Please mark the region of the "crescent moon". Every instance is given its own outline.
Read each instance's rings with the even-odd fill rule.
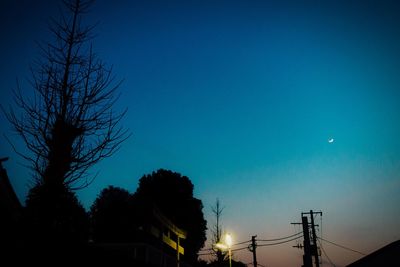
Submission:
[[[333,143],[334,141],[334,139],[332,138],[328,140],[329,143]]]

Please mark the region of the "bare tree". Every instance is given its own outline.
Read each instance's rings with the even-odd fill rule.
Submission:
[[[215,206],[212,206],[212,213],[214,214],[215,218],[215,223],[212,228],[211,230],[212,238],[212,244],[216,244],[221,242],[222,234],[223,230],[221,224],[221,218],[224,207],[221,207],[221,205],[219,200],[217,197],[215,204]],[[215,249],[217,250],[213,250],[216,258],[217,263],[222,263],[225,257],[226,252],[225,254],[219,249]]]
[[[8,119],[31,153],[16,152],[28,161],[28,166],[35,172],[35,182],[40,183],[53,183],[62,184],[71,189],[85,188],[95,177],[88,174],[87,170],[101,160],[112,155],[119,147],[121,143],[129,137],[129,133],[119,125],[126,111],[115,113],[112,108],[118,98],[116,91],[121,82],[115,81],[115,77],[112,73],[112,68],[108,68],[93,52],[91,43],[93,26],[84,26],[82,22],[82,15],[88,11],[92,1],[77,0],[68,2],[63,2],[68,14],[62,14],[60,21],[52,20],[50,30],[54,37],[54,41],[41,46],[41,56],[31,67],[32,76],[30,83],[34,90],[33,97],[29,98],[23,95],[19,84],[14,92],[15,102],[21,112],[17,112],[11,107],[6,114]]]

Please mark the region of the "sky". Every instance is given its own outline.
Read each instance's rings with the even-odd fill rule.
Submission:
[[[189,177],[193,183],[195,196],[203,201],[205,218],[210,229],[214,223],[211,208],[218,197],[225,207],[222,219],[224,229],[233,235],[234,243],[249,240],[253,234],[265,239],[291,235],[300,229],[289,223],[301,221],[301,212],[312,210],[324,212],[318,234],[326,239],[363,252],[369,253],[400,238],[400,36],[400,3],[395,1],[113,1],[98,0],[83,20],[89,24],[98,22],[93,47],[99,57],[113,67],[115,76],[123,80],[120,90],[122,96],[115,107],[116,111],[129,107],[123,125],[133,133],[116,154],[95,166],[90,172],[99,174],[89,187],[78,192],[78,198],[88,209],[99,192],[108,185],[120,186],[134,193],[141,176],[161,168],[173,170]],[[4,0],[0,2],[0,100],[3,107],[12,103],[12,92],[18,79],[26,96],[33,92],[27,81],[30,77],[29,66],[39,55],[38,43],[51,39],[47,25],[51,16],[58,18],[60,2],[56,1]],[[1,113],[0,156],[9,156],[10,160],[4,164],[18,197],[23,202],[30,185],[30,173],[5,139],[4,134],[23,152],[24,147]],[[296,242],[257,248],[258,263],[270,267],[302,266],[302,251],[292,247]],[[336,266],[344,266],[360,258],[359,254],[323,242],[326,253]],[[250,251],[235,252],[233,257],[246,263],[252,262]],[[330,266],[323,254],[323,265]]]

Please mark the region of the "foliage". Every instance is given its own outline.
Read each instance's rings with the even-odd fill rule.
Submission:
[[[188,235],[185,241],[185,261],[192,263],[197,262],[197,253],[203,246],[206,239],[206,222],[202,211],[203,207],[201,200],[193,197],[193,185],[189,178],[178,173],[161,169],[151,174],[143,176],[140,180],[135,196],[150,208],[155,204],[161,211],[166,216],[179,227],[187,231]]]
[[[26,201],[25,216],[25,221],[28,233],[28,240],[36,245],[40,244],[45,246],[49,245],[54,246],[60,245],[64,246],[72,244],[76,245],[86,243],[88,238],[88,229],[89,225],[88,216],[85,210],[78,200],[74,193],[62,185],[57,186],[46,184],[38,184],[30,190],[29,194]]]
[[[131,241],[134,229],[134,226],[137,221],[135,219],[135,213],[132,203],[132,196],[126,189],[110,186],[101,191],[100,195],[96,199],[91,207],[91,215],[93,235],[94,242],[116,242]]]

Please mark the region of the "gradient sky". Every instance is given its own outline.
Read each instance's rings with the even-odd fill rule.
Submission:
[[[93,47],[100,57],[114,67],[114,74],[125,81],[120,89],[122,96],[115,109],[130,108],[123,124],[134,133],[117,154],[97,165],[91,172],[100,171],[98,177],[91,186],[77,193],[85,207],[89,207],[101,189],[111,184],[135,192],[139,177],[160,168],[170,169],[189,176],[195,187],[195,196],[203,201],[208,227],[212,226],[211,206],[218,197],[224,205],[223,226],[234,235],[235,242],[248,240],[252,234],[265,239],[293,234],[297,230],[289,223],[301,221],[300,213],[311,209],[323,211],[322,238],[368,253],[400,238],[400,1],[111,1],[99,0],[84,20],[89,23],[100,21]],[[35,41],[49,41],[49,32],[46,25],[50,17],[59,14],[57,1],[2,0],[0,4],[0,99],[2,105],[9,105],[17,77],[28,96],[31,91],[25,79],[29,77],[29,65],[39,54]],[[258,262],[269,267],[302,266],[302,251],[291,247],[295,242],[284,245],[258,248]],[[0,156],[9,156],[11,160],[4,164],[19,197],[23,202],[29,186],[29,172],[18,164],[20,160],[7,142],[0,138]],[[360,255],[325,244],[324,248],[336,266],[343,266],[357,260]],[[17,147],[24,148],[12,132],[5,118],[0,116],[1,133],[15,141]],[[237,252],[234,257],[246,263],[251,262],[251,252]],[[335,138],[335,143],[328,143],[328,138]]]

